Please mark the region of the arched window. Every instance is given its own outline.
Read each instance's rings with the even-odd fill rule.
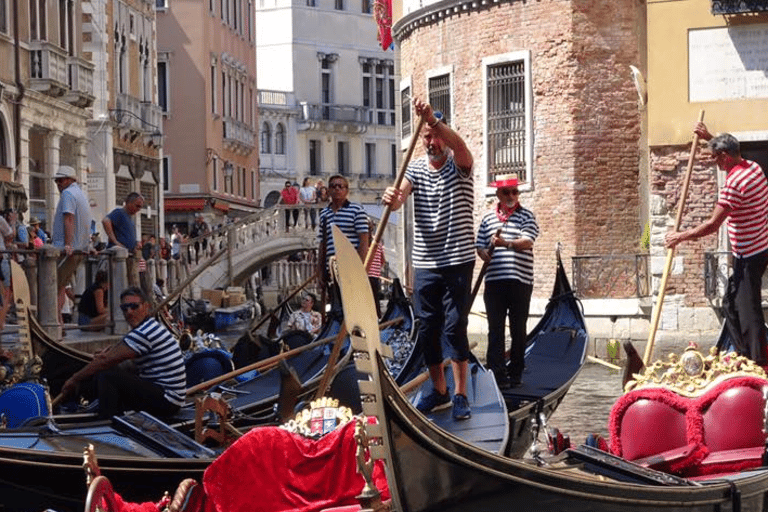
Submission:
[[[0,167],[10,167],[10,164],[8,156],[8,149],[7,145],[9,138],[6,132],[6,123],[4,117],[0,113]]]
[[[266,154],[271,153],[271,129],[270,125],[265,121],[262,126],[261,139],[261,153]]]
[[[285,154],[285,129],[282,123],[278,123],[275,134],[275,153],[280,155]]]

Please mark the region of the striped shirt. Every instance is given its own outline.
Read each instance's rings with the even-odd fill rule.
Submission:
[[[414,212],[414,235],[412,259],[415,268],[439,268],[458,265],[474,261],[475,257],[473,245],[473,213],[474,199],[473,180],[471,170],[466,172],[460,171],[451,154],[441,169],[437,170],[430,168],[425,156],[409,164],[404,177],[412,184]]]
[[[381,244],[377,244],[376,248],[373,254],[368,272],[368,277],[380,278],[383,266],[384,252],[383,246]]]
[[[744,258],[752,256],[768,249],[768,181],[759,165],[751,161],[743,160],[729,171],[718,197],[718,205],[729,211],[727,222],[727,229],[734,256],[738,258]]]
[[[322,243],[324,229],[327,242],[326,247],[326,261],[330,256],[335,255],[335,250],[333,239],[332,226],[336,224],[355,248],[359,248],[360,238],[360,234],[368,233],[368,219],[364,209],[360,204],[351,202],[347,200],[335,213],[329,205],[321,210],[319,220],[318,241]]]
[[[182,354],[178,342],[167,329],[150,316],[138,326],[129,332],[123,340],[138,356],[135,360],[139,376],[144,379],[160,386],[165,390],[164,396],[170,403],[181,406],[184,402],[184,398],[186,394],[186,373]]]
[[[498,229],[502,228],[501,237],[508,241],[514,240],[522,237],[535,241],[539,233],[539,228],[534,215],[531,211],[520,205],[510,216],[506,223],[502,223],[495,210],[485,214],[479,226],[475,247],[479,249],[488,248],[492,237]],[[509,279],[532,285],[534,276],[533,271],[534,258],[532,249],[517,251],[503,247],[495,247],[485,277],[485,281],[491,281]]]

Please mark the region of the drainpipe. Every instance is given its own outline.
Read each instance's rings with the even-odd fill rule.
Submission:
[[[14,181],[20,182],[21,146],[21,108],[23,99],[25,95],[25,89],[21,80],[20,63],[20,50],[19,33],[18,10],[18,0],[13,0],[13,4],[14,14],[13,18],[14,32],[14,65],[15,83],[18,91],[15,99],[14,110],[15,123],[14,130],[14,145],[16,161],[14,176]]]

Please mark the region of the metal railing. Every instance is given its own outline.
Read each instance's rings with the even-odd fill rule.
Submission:
[[[630,254],[628,255],[602,255],[576,256],[572,257],[573,288],[577,296],[581,298],[627,298],[646,297],[650,295],[649,254]]]

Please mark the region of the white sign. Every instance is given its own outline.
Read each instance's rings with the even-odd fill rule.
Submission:
[[[180,184],[180,185],[179,189],[180,193],[199,193],[200,191],[200,184]]]
[[[768,98],[768,23],[733,27],[690,30],[688,38],[689,46],[689,100],[693,102]]]
[[[105,181],[106,181],[104,176],[98,176],[90,174],[87,178],[87,187],[89,191],[102,191],[106,189]]]

